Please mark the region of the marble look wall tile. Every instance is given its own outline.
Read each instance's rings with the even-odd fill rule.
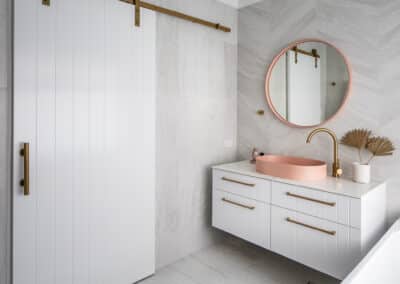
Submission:
[[[237,44],[237,10],[222,3],[216,0],[189,1],[187,0],[149,0],[149,2],[168,8],[172,9],[198,17],[205,19],[209,21],[221,24],[232,28],[232,33],[214,32],[208,28],[200,27],[204,30],[208,31],[207,36],[211,39],[228,42],[235,45]],[[177,19],[172,18],[168,16],[172,22],[175,20],[184,25],[190,27],[199,26],[193,23],[193,24]]]
[[[236,141],[237,119],[236,113],[237,105],[236,79],[237,75],[237,50],[236,39],[237,11],[214,0],[208,0],[199,2],[176,0],[170,1],[159,1],[162,6],[175,9],[227,25],[233,28],[233,33],[225,33],[167,16],[158,14],[157,19],[157,67],[158,71],[157,88],[157,193],[157,267],[161,267],[177,260],[192,252],[216,242],[221,239],[221,234],[211,228],[211,178],[210,165],[235,160],[237,151]]]
[[[325,160],[331,160],[331,141],[326,137],[320,136],[313,139],[312,144],[308,145],[304,142],[309,129],[305,130],[288,128],[271,115],[265,100],[264,83],[267,69],[275,55],[290,42],[303,38],[319,38],[332,43],[342,50],[349,58],[353,71],[353,87],[350,99],[343,112],[336,118],[324,126],[334,130],[340,136],[350,129],[357,127],[366,127],[372,129],[376,134],[389,136],[397,146],[400,145],[400,115],[398,109],[400,102],[398,91],[400,57],[398,50],[400,39],[400,29],[398,22],[400,15],[400,3],[395,0],[376,1],[346,0],[333,1],[293,0],[274,1],[266,0],[239,11],[238,59],[238,140],[239,154],[242,158],[247,157],[251,147],[256,146],[267,152],[305,156],[309,156]],[[372,165],[373,179],[388,179],[388,214],[390,223],[400,216],[400,179],[398,175],[400,168],[400,151],[393,156],[375,160]],[[341,146],[341,157],[345,172],[349,176],[351,163],[357,159],[356,153]],[[266,115],[262,117],[255,115],[255,111],[260,108],[266,109]]]

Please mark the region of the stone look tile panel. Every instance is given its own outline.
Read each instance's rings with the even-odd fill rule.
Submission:
[[[353,72],[353,82],[351,98],[343,111],[337,118],[323,126],[333,129],[339,137],[352,128],[370,128],[376,134],[390,137],[398,148],[400,144],[400,115],[399,111],[400,99],[398,83],[400,78],[400,55],[397,50],[400,43],[400,27],[397,22],[400,17],[400,2],[395,0],[374,1],[348,0],[331,1],[327,0],[316,1],[312,0],[266,0],[239,10],[238,60],[238,145],[240,158],[247,158],[253,145],[268,153],[275,153],[302,156],[331,161],[331,141],[327,136],[319,135],[314,138],[311,144],[304,143],[310,129],[289,128],[277,120],[270,111],[265,100],[264,86],[267,69],[276,54],[289,43],[302,38],[318,38],[332,43],[346,54],[352,66]],[[391,157],[377,158],[372,164],[372,174],[374,179],[388,181],[388,210],[389,224],[400,217],[400,150]],[[345,174],[351,176],[351,163],[357,160],[357,153],[345,147],[340,147],[340,155]],[[265,116],[256,115],[256,109],[266,109]]]

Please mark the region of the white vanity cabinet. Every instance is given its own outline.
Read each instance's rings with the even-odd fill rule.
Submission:
[[[265,203],[216,190],[213,197],[215,201],[213,205],[214,210],[219,213],[213,216],[213,222],[214,226],[225,231],[242,238],[257,245],[268,249],[270,246],[270,205]]]
[[[247,161],[243,161],[213,167],[213,190],[212,225],[224,231],[289,258],[339,279],[343,279],[355,266],[386,230],[386,188],[385,183],[374,182],[368,185],[358,184],[345,179],[328,178],[322,181],[314,182],[300,182],[281,179],[257,173],[254,166]]]

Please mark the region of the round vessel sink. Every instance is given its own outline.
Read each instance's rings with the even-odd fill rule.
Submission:
[[[275,155],[267,155],[263,156],[256,157],[256,171],[260,173],[276,177],[295,180],[305,181],[309,181],[325,179],[327,176],[327,167],[326,163],[322,161],[304,158],[296,157],[285,156]]]

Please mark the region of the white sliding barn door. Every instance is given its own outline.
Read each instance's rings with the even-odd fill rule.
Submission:
[[[154,273],[155,164],[155,14],[142,9],[142,27],[134,27],[134,8],[117,0],[51,0],[51,6],[43,6],[40,0],[15,0],[14,71],[14,167],[13,274],[14,284],[129,284]],[[30,142],[30,194],[25,196],[19,183],[23,175],[23,159],[19,154],[23,142]]]

